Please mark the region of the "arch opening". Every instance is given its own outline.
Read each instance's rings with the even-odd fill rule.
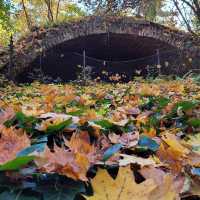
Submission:
[[[102,74],[102,71],[107,71],[109,76],[116,74],[125,75],[123,79],[125,81],[130,80],[135,74],[140,73],[140,75],[147,76],[147,66],[154,66],[158,64],[164,64],[165,61],[169,62],[175,58],[178,49],[162,41],[148,37],[144,37],[131,34],[103,33],[101,33],[103,34],[96,34],[80,37],[63,42],[60,44],[55,46],[36,58],[25,71],[17,76],[17,82],[30,82],[31,80],[29,76],[30,72],[32,72],[34,68],[41,68],[44,74],[55,79],[59,77],[66,82],[77,78],[78,66],[83,64],[84,60],[83,53],[85,49],[85,62],[86,66],[90,66],[92,69],[92,78],[101,77],[104,81],[109,81],[109,78]]]

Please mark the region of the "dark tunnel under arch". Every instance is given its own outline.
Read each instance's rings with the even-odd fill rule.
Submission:
[[[55,79],[59,76],[63,81],[75,80],[77,76],[78,66],[83,64],[83,52],[85,51],[85,58],[86,66],[92,67],[92,78],[99,77],[105,80],[109,78],[102,74],[102,71],[106,71],[111,75],[118,73],[127,77],[123,79],[127,81],[140,71],[141,75],[147,76],[147,66],[156,66],[160,62],[169,62],[175,58],[178,53],[178,49],[162,41],[153,38],[137,36],[129,34],[103,33],[101,34],[97,34],[79,37],[75,39],[69,40],[53,47],[47,51],[42,55],[37,57],[29,66],[32,66],[17,76],[18,82],[26,82],[32,80],[28,80],[28,75],[32,70],[34,68],[42,68],[42,71],[47,75]],[[159,51],[159,55],[157,54],[157,50]]]

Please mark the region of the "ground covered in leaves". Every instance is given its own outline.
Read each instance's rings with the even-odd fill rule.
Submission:
[[[61,200],[85,199],[92,200],[159,200],[200,199],[200,86],[191,79],[169,81],[157,79],[153,81],[138,80],[124,84],[106,84],[96,83],[86,86],[79,86],[70,84],[60,85],[51,84],[47,85],[36,83],[30,85],[16,86],[11,85],[0,90],[0,200],[50,200],[54,199]]]

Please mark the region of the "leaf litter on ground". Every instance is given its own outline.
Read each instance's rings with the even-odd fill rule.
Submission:
[[[57,197],[61,199],[103,199],[116,200],[125,199],[136,200],[140,199],[149,200],[173,200],[200,197],[200,128],[199,124],[200,114],[200,86],[191,79],[166,81],[160,79],[151,81],[143,80],[134,81],[124,84],[120,83],[114,84],[96,83],[86,86],[71,84],[51,84],[47,85],[34,82],[29,85],[1,88],[2,97],[0,101],[0,178],[6,177],[6,187],[0,185],[0,200],[4,197],[11,198],[18,194],[21,199],[30,199],[27,192],[31,189],[34,199],[51,199]],[[12,182],[17,183],[20,187],[12,187]],[[49,182],[49,187],[41,184]],[[72,184],[74,188],[70,188],[67,183]],[[49,191],[50,196],[44,191]],[[51,185],[52,179],[55,184]]]

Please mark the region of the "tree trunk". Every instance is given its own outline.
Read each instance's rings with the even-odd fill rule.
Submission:
[[[58,0],[57,4],[56,13],[56,22],[58,19],[59,12],[60,4],[61,0]]]
[[[31,20],[28,14],[25,4],[24,0],[21,1],[23,9],[25,16],[28,29],[31,31],[32,25]]]
[[[45,0],[46,6],[47,4],[48,14],[48,19],[50,22],[54,22],[53,11],[52,12],[51,0]]]
[[[183,14],[179,6],[177,1],[175,0],[173,0],[173,2],[176,8],[181,16],[181,17],[183,20],[187,28],[190,33],[194,34],[194,32],[193,32],[191,27],[189,23]]]

